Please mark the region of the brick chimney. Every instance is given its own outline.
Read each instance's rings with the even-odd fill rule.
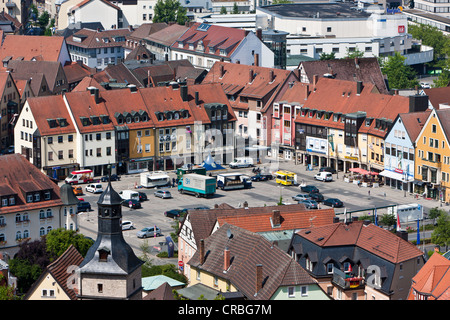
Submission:
[[[318,81],[319,77],[320,76],[316,74],[314,75],[313,76],[313,86],[315,87]]]
[[[200,256],[200,264],[203,264],[205,261],[205,254],[204,239],[201,239],[200,242],[199,254]]]
[[[224,70],[224,66],[222,65],[220,65],[220,77],[222,78],[224,75],[225,71]]]
[[[280,211],[278,210],[273,210],[272,213],[272,225],[275,226],[279,226],[281,224],[281,220]]]
[[[225,272],[229,269],[230,265],[230,250],[227,248],[225,248],[224,251],[224,272]]]
[[[268,82],[273,82],[275,78],[274,71],[275,70],[270,70],[270,81]]]
[[[255,53],[254,56],[254,64],[255,66],[259,66],[259,54]]]
[[[256,275],[255,292],[255,296],[259,291],[261,288],[262,290],[263,272],[263,268],[262,264],[257,264],[256,267]]]
[[[250,69],[249,72],[249,82],[250,84],[253,80],[254,74],[253,69]]]
[[[306,101],[309,96],[310,91],[309,90],[309,86],[307,83],[305,86],[304,84],[305,92],[305,99]]]

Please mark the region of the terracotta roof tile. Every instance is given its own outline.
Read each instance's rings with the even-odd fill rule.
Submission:
[[[22,57],[26,60],[32,60],[33,58],[41,56],[44,61],[58,61],[64,42],[64,37],[56,36],[48,37],[17,35],[6,35],[0,51],[0,60],[2,60],[9,56],[16,60],[18,57]]]

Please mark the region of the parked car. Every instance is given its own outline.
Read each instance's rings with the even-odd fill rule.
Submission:
[[[329,172],[333,174],[334,174],[338,173],[335,171],[337,170],[331,167],[323,167],[319,169],[319,172]]]
[[[320,190],[316,187],[312,185],[307,185],[305,186],[301,186],[301,191],[308,193],[318,193],[319,191]]]
[[[130,221],[122,221],[122,230],[130,230],[135,229],[134,224]]]
[[[89,184],[86,186],[86,190],[87,192],[98,193],[102,193],[103,191],[102,185],[100,184]]]
[[[324,196],[321,193],[317,192],[312,192],[314,193],[309,193],[309,195],[311,199],[316,201],[317,202],[322,202],[324,200]]]
[[[122,206],[126,207],[130,207],[130,202],[131,204],[131,208],[134,209],[142,208],[142,207],[141,203],[137,200],[133,199],[126,199],[122,201]]]
[[[320,172],[314,176],[314,179],[320,181],[329,182],[333,180],[332,174],[329,172],[327,172],[323,171],[325,172]]]
[[[323,204],[324,204],[328,206],[335,207],[343,207],[343,202],[340,200],[336,198],[329,198],[325,200],[324,199]]]
[[[153,194],[157,197],[163,198],[164,199],[168,198],[172,198],[172,196],[170,192],[171,191],[165,190],[158,190]]]
[[[182,215],[187,213],[187,210],[185,209],[173,209],[164,212],[164,216],[174,218],[178,218]]]
[[[210,208],[206,206],[200,206],[196,207],[193,208],[188,210],[209,210]]]
[[[266,175],[257,174],[251,177],[252,182],[253,181],[265,181],[269,180],[268,176]]]
[[[309,195],[302,194],[298,194],[292,197],[292,199],[296,201],[309,200],[311,199]]]
[[[72,186],[73,191],[76,196],[81,195],[83,195],[83,191],[82,186]]]
[[[426,89],[430,89],[431,87],[431,85],[429,83],[425,82],[421,82],[420,84],[421,88]]]
[[[147,227],[145,228],[144,228],[140,231],[137,233],[137,237],[140,238],[154,237],[155,235],[155,227]],[[161,230],[156,225],[156,236],[161,236]]]
[[[91,211],[91,204],[89,202],[85,201],[79,201],[77,204],[77,208],[78,212],[86,212]]]
[[[148,198],[146,194],[147,193],[142,192],[138,192],[139,194],[139,201],[142,201],[140,202],[148,200]]]
[[[304,200],[297,202],[300,204],[304,204],[307,209],[318,209],[318,203],[316,201],[312,200]]]
[[[113,181],[118,181],[120,180],[120,176],[116,175],[117,174],[112,174],[110,178],[112,182]],[[102,182],[107,182],[109,181],[109,177],[107,174],[105,177],[104,175],[101,179]]]

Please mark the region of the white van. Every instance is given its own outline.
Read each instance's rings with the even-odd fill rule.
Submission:
[[[119,194],[124,200],[128,200],[130,199],[139,201],[139,193],[137,191],[129,190],[122,190],[124,191],[120,191]]]
[[[314,176],[314,179],[321,181],[325,181],[328,182],[333,181],[333,178],[331,173],[329,172],[320,172]]]
[[[250,167],[254,165],[253,160],[252,158],[248,157],[239,157],[241,158],[236,158],[230,163],[229,164],[230,168],[239,168]]]

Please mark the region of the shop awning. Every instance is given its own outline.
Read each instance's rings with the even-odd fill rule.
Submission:
[[[349,171],[357,173],[366,175],[369,174],[369,171],[366,170],[361,168],[350,168]]]
[[[400,173],[398,173],[393,171],[385,170],[381,172],[380,171],[379,175],[389,178],[402,181],[402,182],[412,182],[414,179],[413,177],[409,176],[407,177],[406,181],[405,180],[405,175]]]

